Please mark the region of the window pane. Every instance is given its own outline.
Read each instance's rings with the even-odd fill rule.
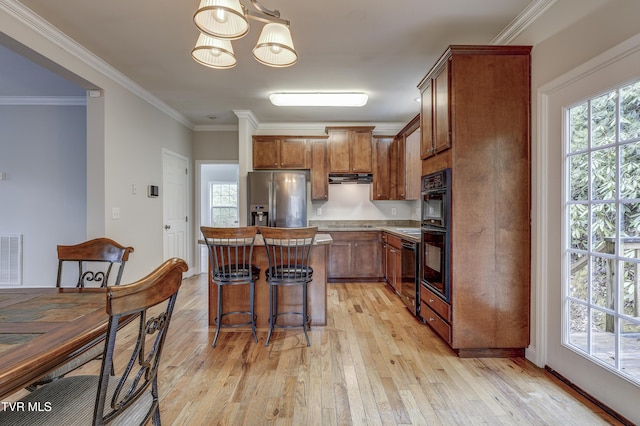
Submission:
[[[594,147],[612,144],[616,141],[616,92],[613,91],[592,100],[591,106],[592,126],[592,146]]]
[[[586,150],[588,146],[588,126],[589,122],[588,117],[588,102],[570,109],[570,139],[569,143],[570,147],[569,151],[572,152]]]
[[[613,333],[614,329],[614,317],[598,310],[592,310],[592,325],[591,329],[592,341],[592,355],[601,361],[612,366],[615,366],[615,334]]]
[[[571,241],[570,246],[572,249],[587,250],[588,248],[588,206],[581,204],[573,204],[569,206],[569,223],[571,234],[570,239]]]
[[[585,255],[576,253],[571,253],[571,274],[569,286],[569,296],[583,301],[587,301],[588,293],[588,262],[589,258]]]
[[[640,288],[638,280],[639,278],[638,273],[640,272],[639,263],[635,262],[625,261],[623,264],[623,270],[622,291],[621,289],[622,304],[620,308],[623,314],[633,317],[640,317],[640,305],[638,304],[638,300],[640,293]]]
[[[625,199],[635,199],[640,198],[640,142],[636,142],[623,145],[620,149],[620,198]]]
[[[569,301],[569,343],[585,352],[588,352],[587,330],[588,318],[587,311],[588,313],[587,307],[574,301]]]
[[[571,200],[588,200],[589,176],[589,158],[588,154],[578,154],[570,157],[570,182]]]
[[[597,252],[613,254],[615,252],[613,244],[616,232],[616,211],[615,204],[611,203],[601,203],[592,205],[592,217],[591,221],[592,229],[592,245],[591,250]]]
[[[638,138],[640,138],[640,82],[636,82],[636,83],[620,89],[621,106],[620,119],[620,139],[623,141]]]
[[[605,308],[613,309],[613,282],[614,276],[615,260],[598,257],[593,257],[592,263],[591,280],[591,304]]]
[[[622,203],[620,207],[622,214],[622,220],[620,233],[622,238],[628,239],[631,238],[640,238],[640,203]],[[627,242],[633,242],[632,240]]]
[[[593,152],[592,157],[593,195],[593,199],[598,200],[611,200],[615,198],[616,184],[616,148],[607,148]]]
[[[621,371],[630,376],[635,377],[640,377],[640,353],[639,349],[640,327],[640,323],[622,320],[621,322],[622,330],[620,341],[620,367]]]

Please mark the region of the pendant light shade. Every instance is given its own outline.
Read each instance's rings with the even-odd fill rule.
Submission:
[[[192,51],[192,57],[201,64],[212,68],[221,69],[231,68],[236,65],[236,60],[230,40],[223,40],[215,38],[203,33],[201,33],[198,38],[196,45]]]
[[[238,0],[201,0],[200,5],[195,13],[193,18],[195,25],[200,31],[217,38],[233,40],[243,37],[249,30],[249,25],[243,7]]]
[[[291,35],[289,29],[286,25],[279,23],[269,23],[264,26],[256,46],[253,50],[254,57],[260,62],[266,65],[274,67],[286,67],[294,64],[297,60],[297,54],[294,48]]]

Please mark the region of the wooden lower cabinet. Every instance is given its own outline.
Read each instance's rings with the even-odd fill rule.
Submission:
[[[336,282],[343,281],[379,281],[383,280],[381,232],[377,231],[337,231],[329,233],[334,241],[329,248],[327,271],[328,280]]]
[[[384,266],[384,274],[386,282],[398,293],[401,291],[400,284],[401,286],[402,260],[401,239],[394,235],[387,233],[382,233],[383,244]]]

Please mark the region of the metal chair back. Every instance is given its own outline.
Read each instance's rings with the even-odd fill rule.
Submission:
[[[141,398],[151,396],[150,404],[145,403],[144,425],[153,416],[153,423],[160,425],[160,414],[158,402],[158,388],[157,377],[160,360],[177,296],[182,280],[183,273],[188,270],[187,263],[180,259],[174,258],[168,260],[146,277],[132,284],[108,287],[107,302],[107,312],[110,317],[96,401],[94,424],[107,424],[120,415],[125,415],[128,409],[138,402]],[[116,346],[118,334],[122,322],[133,318],[138,324],[138,334],[136,344],[132,350],[127,346]],[[116,369],[116,377],[112,376],[111,372],[114,367],[113,361],[117,350],[122,351],[130,351],[127,364],[122,373]],[[164,303],[163,309],[159,310],[155,307]]]
[[[58,269],[56,287],[63,287],[65,283],[72,283],[76,287],[83,288],[87,286],[96,286],[105,287],[109,285],[118,285],[121,280],[125,265],[128,260],[129,254],[134,251],[133,247],[126,247],[108,238],[98,238],[74,245],[57,245],[58,259]],[[77,275],[68,271],[63,266],[68,263],[77,264]],[[113,281],[109,282],[112,269],[117,263],[117,272]]]

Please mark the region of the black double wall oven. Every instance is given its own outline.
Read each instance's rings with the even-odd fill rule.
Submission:
[[[421,236],[421,285],[427,288],[449,304],[450,298],[450,220],[451,196],[451,170],[448,168],[422,177]]]

